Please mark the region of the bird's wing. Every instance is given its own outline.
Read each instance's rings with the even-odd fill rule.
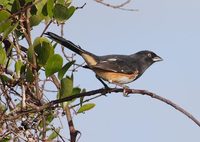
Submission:
[[[135,72],[136,70],[137,72],[137,68],[136,65],[132,64],[132,62],[127,61],[127,58],[123,59],[125,58],[114,58],[108,57],[110,58],[104,58],[104,59],[99,61],[96,65],[92,66],[94,69],[98,69],[105,70],[113,72],[125,73],[130,74]]]

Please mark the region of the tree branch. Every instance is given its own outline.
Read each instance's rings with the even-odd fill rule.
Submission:
[[[194,116],[184,109],[175,103],[170,100],[163,97],[157,95],[151,92],[145,90],[133,89],[127,89],[125,90],[127,94],[137,94],[149,96],[153,98],[163,102],[171,106],[177,110],[182,113],[189,118],[194,122],[200,127],[200,121],[194,117]],[[48,106],[52,106],[56,104],[64,102],[74,100],[72,99],[88,96],[92,96],[101,93],[101,94],[105,94],[115,92],[115,93],[124,92],[124,89],[118,88],[110,88],[106,89],[102,88],[103,89],[99,89],[86,92],[78,94],[64,98],[56,100],[51,101]]]
[[[93,96],[97,94],[101,94],[104,95],[110,93],[115,93],[124,92],[124,90],[125,89],[119,88],[100,88],[102,89],[98,89],[90,91],[77,94],[76,94],[72,96],[67,97],[60,99],[54,100],[37,108],[38,109],[31,109],[31,110],[15,112],[16,115],[13,118],[12,114],[11,116],[6,115],[0,120],[3,121],[8,120],[12,120],[16,119],[21,116],[29,113],[33,113],[37,112],[44,111],[44,109],[48,109],[55,108],[55,104],[56,106],[57,104],[73,100],[74,99],[87,96]],[[132,94],[145,95],[158,100],[167,104],[171,106],[177,110],[182,113],[189,118],[200,127],[200,121],[196,118],[190,113],[183,108],[178,105],[170,100],[163,97],[157,95],[151,92],[145,90],[135,89],[126,89],[125,92],[128,94]]]
[[[136,9],[131,9],[125,8],[123,7],[127,5],[132,1],[130,0],[126,0],[126,1],[116,5],[104,2],[104,0],[94,0],[94,1],[103,5],[109,7],[116,9],[119,9],[129,11],[139,11]]]

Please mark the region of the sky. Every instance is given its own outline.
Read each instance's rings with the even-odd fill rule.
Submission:
[[[198,119],[200,119],[200,74],[199,76],[200,68],[199,60],[200,46],[200,1],[196,0],[166,0],[162,1],[158,0],[134,0],[126,7],[140,10],[135,12],[126,11],[109,8],[90,0],[73,0],[74,6],[81,6],[86,2],[86,6],[82,9],[77,10],[73,16],[67,21],[64,27],[64,37],[79,45],[83,48],[98,55],[117,54],[131,54],[141,50],[151,50],[163,58],[164,61],[153,64],[139,79],[127,85],[131,88],[148,90],[173,101],[191,113]],[[82,135],[79,142],[98,142],[107,141],[120,142],[124,141],[153,142],[179,142],[200,142],[200,129],[196,124],[181,113],[170,106],[147,96],[137,95],[130,95],[130,97],[125,97],[120,93],[114,93],[91,101],[97,105],[94,109],[83,114],[73,115],[74,123],[77,130],[81,131]],[[94,90],[102,87],[102,85],[95,77],[94,72],[80,68],[75,74],[75,86],[79,86],[88,90]],[[58,27],[54,26],[48,30],[52,32],[59,33]],[[76,55],[77,63],[83,63],[83,60]],[[61,133],[68,134],[67,126]],[[67,124],[66,120],[62,122],[67,125]]]

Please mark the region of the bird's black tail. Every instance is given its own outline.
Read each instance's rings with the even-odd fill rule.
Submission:
[[[76,53],[80,55],[81,55],[81,54],[86,52],[87,54],[87,51],[86,51],[81,48],[79,47],[81,46],[76,45],[70,41],[63,38],[64,37],[58,36],[58,35],[51,32],[48,32],[44,34],[46,35],[51,39],[60,44],[66,47]]]

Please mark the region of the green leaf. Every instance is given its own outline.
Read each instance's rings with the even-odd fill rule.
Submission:
[[[43,6],[42,10],[42,14],[45,16],[48,16],[47,7],[47,3]]]
[[[61,4],[56,4],[53,11],[54,18],[59,21],[64,21],[68,19],[72,16],[76,9],[74,6],[72,6],[68,8],[69,7]]]
[[[2,137],[1,142],[9,142],[11,140],[11,136],[7,136],[3,138]]]
[[[58,99],[60,99],[61,98],[60,91],[58,91],[56,97]]]
[[[53,14],[55,19],[59,21],[59,20],[62,21],[66,19],[66,14],[68,10],[67,7],[63,6],[65,5],[60,4],[56,4],[53,10]]]
[[[41,24],[39,23],[43,20],[43,16],[39,15],[34,15],[30,17],[30,25],[31,27],[36,26],[39,24]]]
[[[0,13],[0,33],[6,30],[11,24],[11,20],[8,18],[12,15],[7,11],[5,10],[1,10]]]
[[[15,13],[19,11],[21,7],[20,5],[20,1],[19,0],[15,0],[12,5],[11,12],[11,13]]]
[[[80,93],[81,92],[81,88],[77,87],[74,87],[72,91],[72,95],[75,95]]]
[[[51,123],[54,119],[55,121],[55,118],[56,116],[54,111],[52,110],[48,110],[50,111],[44,112],[45,117],[45,121],[40,121],[39,125],[37,125],[41,128],[43,128],[44,125],[47,126],[48,129],[48,127]],[[46,131],[48,131],[47,129]]]
[[[48,0],[47,3],[47,12],[49,17],[52,18],[53,16],[53,12],[54,0]]]
[[[60,131],[61,128],[56,128],[55,131],[52,132],[49,136],[47,140],[52,140],[55,139],[58,135]],[[56,131],[56,132],[55,132]]]
[[[0,64],[3,65],[6,63],[7,57],[6,52],[2,47],[0,44]]]
[[[51,44],[48,40],[49,39],[47,39],[43,37],[39,37],[35,39],[33,43],[33,46],[35,51],[37,55],[37,61],[40,66],[45,66],[47,61],[48,61],[49,57],[53,55],[54,53],[54,49]]]
[[[82,107],[80,107],[77,113],[82,113],[91,109],[95,107],[95,104],[93,103],[90,103],[82,105]]]
[[[62,68],[63,61],[62,57],[58,54],[55,54],[53,55],[48,59],[46,64],[45,67],[45,73],[46,77],[48,77],[57,72]]]
[[[71,61],[71,62],[66,63],[58,73],[58,78],[61,80],[65,74],[71,66],[72,65],[76,62],[75,61]]]
[[[72,91],[72,94],[70,95],[75,95],[80,93],[81,92],[81,88],[77,87],[74,87]],[[72,103],[77,99],[75,98],[76,99],[72,99],[72,100],[67,102],[67,106],[68,105]]]
[[[27,52],[28,57],[28,61],[32,63],[33,63],[33,57],[35,53],[33,46],[30,46],[28,49],[28,54]]]
[[[65,6],[68,7],[71,5],[72,1],[73,0],[65,0]]]
[[[47,116],[46,121],[46,125],[49,125],[54,119],[55,118],[54,113],[52,110]]]
[[[5,75],[0,75],[0,78],[3,85],[7,84],[7,83],[12,81],[12,79]]]
[[[0,0],[0,4],[4,7],[6,7],[8,5],[9,1],[5,0]]]
[[[64,5],[66,1],[67,0],[57,0],[57,3],[60,4]]]
[[[43,8],[45,5],[47,1],[48,0],[41,0],[40,2],[35,4],[35,5],[37,9],[37,13],[38,15],[42,13]]]
[[[13,31],[16,29],[19,23],[18,21],[17,23],[16,23],[13,25],[11,25],[4,31],[3,38],[4,39]]]
[[[19,75],[20,77],[21,68],[23,65],[22,61],[20,60],[18,60],[15,64],[15,71],[18,77]]]
[[[82,97],[80,97],[80,106],[82,106],[84,101],[84,96]],[[84,87],[81,91],[81,93],[85,93],[86,91],[86,89]]]
[[[26,77],[26,81],[29,82],[33,82],[34,81],[34,77],[33,73],[29,67],[27,67]]]
[[[67,97],[72,95],[73,86],[73,82],[72,78],[71,78],[67,76],[67,77],[62,79],[61,82],[60,97],[61,98]]]
[[[36,5],[33,5],[30,10],[31,15],[36,15],[37,11]]]
[[[74,6],[70,6],[72,7],[69,7],[67,14],[67,19],[69,19],[74,13],[76,9]]]
[[[51,125],[51,123],[54,119],[56,116],[57,115],[55,115],[53,110],[48,110],[50,111],[44,112],[45,118],[46,119],[45,122],[44,121],[40,121],[39,125],[37,125],[41,128],[43,128],[43,127],[45,123],[45,126],[48,126],[50,123]],[[47,127],[47,128],[48,128],[49,127]]]

